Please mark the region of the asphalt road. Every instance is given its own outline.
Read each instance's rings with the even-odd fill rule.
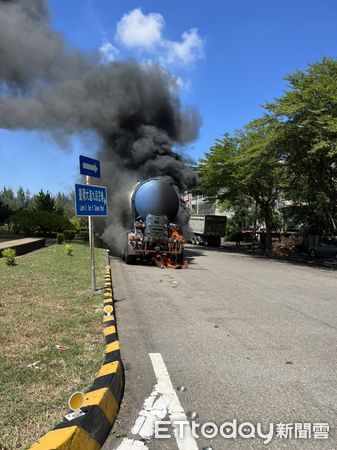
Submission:
[[[117,449],[125,438],[141,439],[131,432],[145,399],[152,393],[156,380],[149,353],[161,354],[174,388],[185,385],[186,392],[176,392],[185,412],[198,412],[200,424],[210,421],[219,425],[226,421],[260,423],[268,430],[270,423],[328,423],[330,427],[329,439],[294,439],[273,437],[272,442],[265,446],[261,437],[228,439],[218,436],[210,440],[201,437],[197,441],[198,448],[222,449],[227,448],[312,448],[337,449],[337,275],[335,271],[298,265],[229,252],[224,249],[215,250],[189,246],[187,253],[190,263],[187,270],[174,270],[145,266],[128,266],[117,259],[112,259],[112,272],[116,301],[117,320],[127,384],[120,414],[103,449]],[[149,449],[177,449],[176,439],[152,439],[144,442]]]

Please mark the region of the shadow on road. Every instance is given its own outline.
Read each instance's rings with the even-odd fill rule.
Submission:
[[[254,252],[247,246],[225,245],[218,248],[202,246],[185,248],[185,254],[187,258],[193,260],[198,257],[205,256],[205,252],[209,253],[211,252],[231,254],[240,254],[255,259],[269,261],[274,261],[286,264],[296,265],[294,266],[312,267],[330,270],[337,270],[337,261],[333,259],[312,259],[307,255],[279,256],[273,255],[269,256],[263,253]],[[193,261],[189,263],[193,264]]]

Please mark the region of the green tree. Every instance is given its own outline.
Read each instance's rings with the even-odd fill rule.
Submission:
[[[41,188],[40,192],[33,197],[33,206],[35,210],[45,211],[50,212],[55,212],[55,200],[49,192],[46,193],[45,194]]]
[[[4,204],[2,200],[0,200],[0,224],[2,224],[6,223],[13,213],[13,212],[9,206],[7,205],[9,204]]]
[[[269,126],[255,124],[232,137],[226,134],[222,140],[217,140],[216,143],[200,162],[199,174],[202,180],[201,189],[206,196],[231,201],[234,205],[242,196],[246,196],[255,202],[258,206],[266,227],[266,246],[269,251],[272,246],[273,213],[275,202],[278,197],[282,175],[282,167],[276,155],[273,145],[274,141],[271,137],[275,131]]]
[[[31,198],[29,190],[24,191],[24,189],[20,186],[16,193],[14,193],[13,189],[4,187],[0,194],[0,200],[6,205],[13,211],[17,211],[21,209],[26,209],[30,208],[31,204]]]
[[[36,231],[35,223],[34,219],[34,215],[33,211],[18,211],[12,216],[11,220],[13,227],[14,232],[20,234],[26,235],[27,236],[32,235],[30,236],[35,235]]]
[[[55,200],[55,207],[57,212],[64,214],[68,217],[72,217],[74,214],[75,202],[74,193],[66,194],[60,192],[56,195]]]
[[[16,209],[26,209],[30,208],[31,204],[30,192],[29,190],[23,191],[25,190],[21,187],[20,186],[16,193]]]
[[[35,235],[44,236],[61,232],[65,230],[71,229],[72,226],[70,222],[67,218],[56,213],[43,210],[28,210],[26,211],[22,210],[13,215],[11,219],[13,224],[13,228],[16,233],[27,235]]]
[[[0,199],[4,205],[8,205],[8,206],[11,210],[15,211],[17,208],[16,198],[13,190],[11,189],[13,188],[8,188],[4,187],[0,193]]]
[[[288,89],[283,96],[272,103],[266,105],[267,114],[262,122],[272,124],[278,132],[274,134],[278,158],[283,161],[287,182],[284,188],[285,196],[291,200],[293,205],[290,209],[296,218],[304,222],[309,229],[315,229],[319,232],[336,232],[337,204],[337,59],[324,58],[317,63],[309,65],[307,71],[297,71],[285,77],[289,84]]]
[[[224,212],[229,211],[231,216],[228,219],[226,228],[228,236],[232,236],[232,240],[237,240],[243,230],[256,230],[257,211],[255,202],[249,197],[243,194],[244,195],[239,196],[231,201],[226,200],[221,202],[219,205],[219,209]]]

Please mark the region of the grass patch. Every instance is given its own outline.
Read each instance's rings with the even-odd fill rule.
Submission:
[[[102,294],[94,294],[90,292],[89,250],[87,246],[73,243],[73,253],[71,257],[66,254],[65,245],[55,245],[21,257],[17,257],[17,265],[13,267],[6,265],[4,260],[0,258],[0,449],[23,449],[29,447],[38,437],[60,421],[67,410],[67,401],[72,392],[88,388],[100,365],[104,354],[104,342],[102,334],[101,310]],[[97,287],[103,286],[104,253],[103,249],[96,249]],[[55,347],[59,344],[67,346],[68,350],[60,350]],[[35,367],[26,367],[35,363]]]

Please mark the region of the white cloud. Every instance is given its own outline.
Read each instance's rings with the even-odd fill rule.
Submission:
[[[183,33],[181,42],[169,41],[165,41],[165,45],[167,48],[167,54],[165,58],[168,63],[171,64],[178,63],[183,65],[187,65],[192,64],[198,59],[204,57],[204,45],[203,41],[199,35],[197,29],[193,28]]]
[[[146,15],[142,13],[141,9],[138,8],[133,10],[129,13],[124,15],[117,25],[116,38],[127,47],[135,47],[149,49],[161,42],[162,38],[161,34],[164,23],[163,17],[157,13],[150,13]]]
[[[172,65],[187,65],[192,64],[197,60],[204,57],[204,44],[203,39],[199,36],[197,28],[193,28],[183,33],[182,38],[180,42],[165,39],[162,34],[165,24],[163,16],[158,13],[143,14],[142,9],[138,8],[126,14],[122,18],[117,24],[116,39],[128,48],[135,48],[152,54],[158,57],[162,63]]]
[[[174,79],[175,85],[178,89],[182,89],[184,86],[184,82],[181,77],[178,76]]]
[[[101,63],[106,64],[113,61],[118,57],[119,53],[118,49],[112,45],[112,43],[108,41],[104,41],[99,49],[99,50],[101,57]]]
[[[177,90],[189,92],[191,88],[191,80],[189,79],[183,80],[181,77],[177,76],[173,79],[174,83],[174,89],[179,89]]]

